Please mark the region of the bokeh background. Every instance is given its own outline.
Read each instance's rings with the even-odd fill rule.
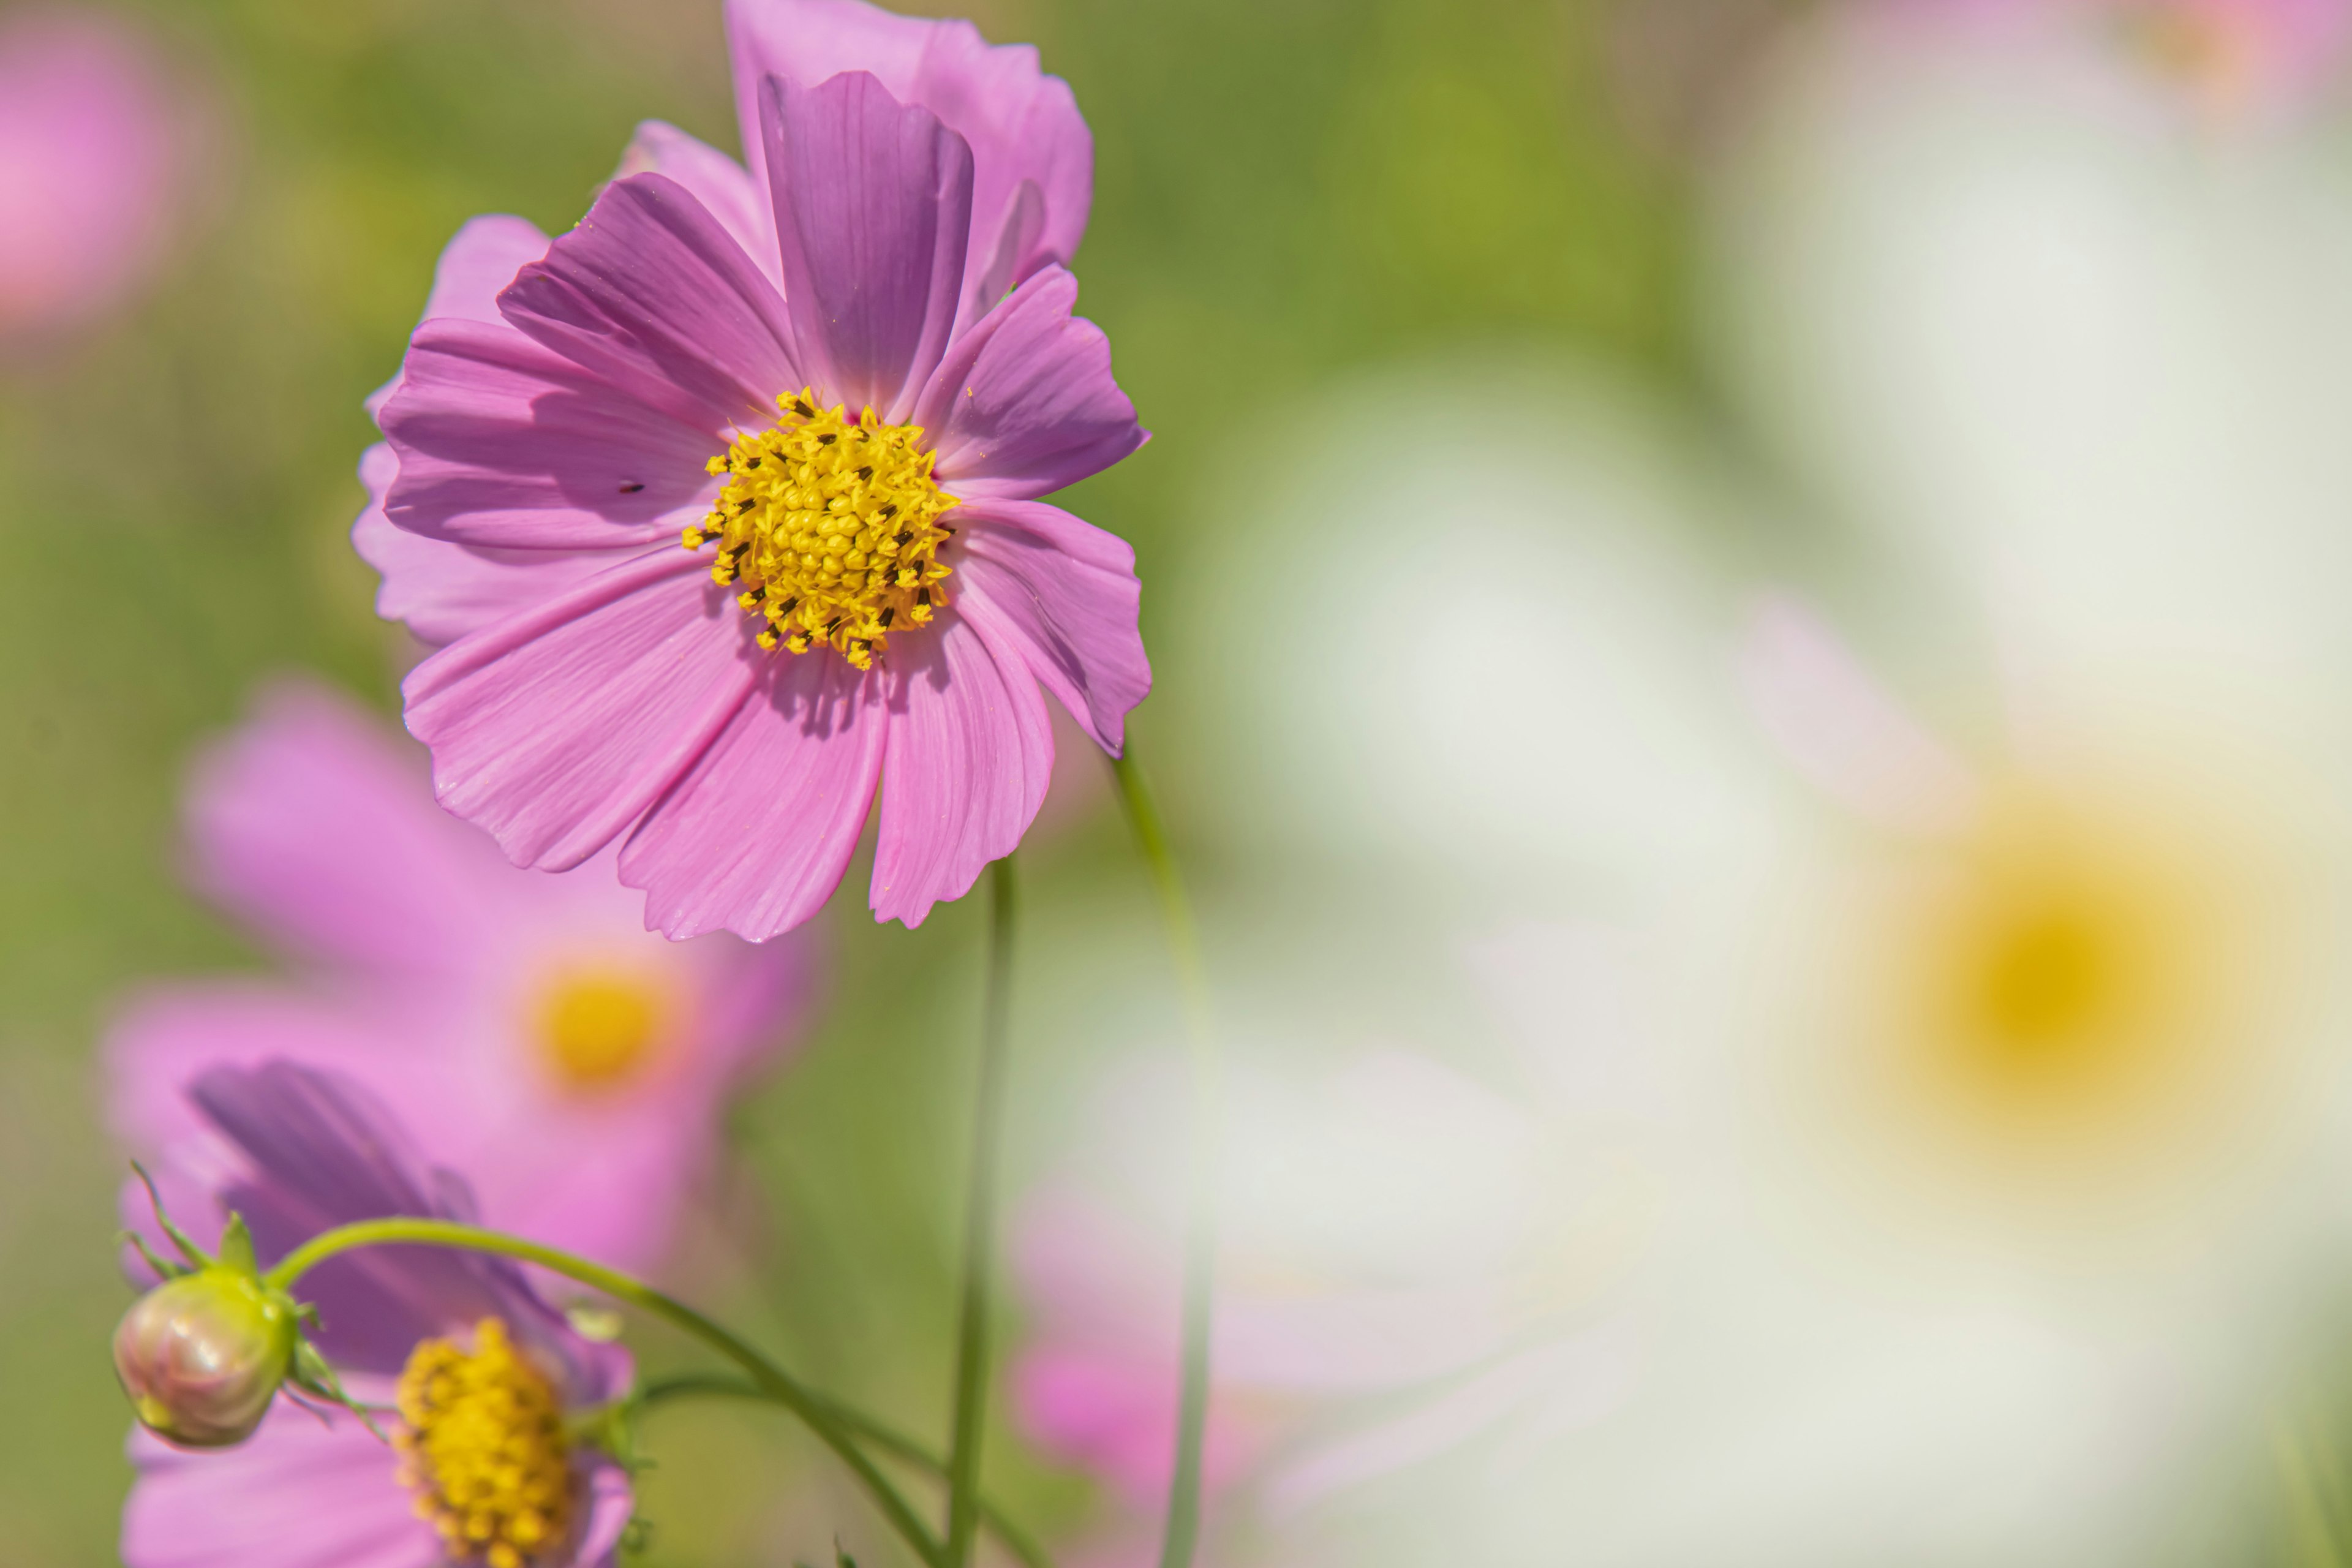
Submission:
[[[1066,503],[1136,544],[1158,687],[1133,726],[1197,886],[1235,1070],[1230,1350],[1212,1563],[2339,1563],[2346,1538],[2333,1337],[2351,1235],[2331,1152],[2352,1040],[2327,981],[2345,953],[2346,525],[2352,522],[2352,172],[2327,4],[1733,0],[987,0],[968,13],[1071,81],[1097,139],[1095,217],[1076,271],[1154,441]],[[414,646],[372,612],[375,578],[349,549],[368,393],[392,374],[448,235],[484,211],[569,227],[645,118],[735,144],[717,0],[131,0],[0,8],[0,1564],[109,1561],[128,1466],[101,1337],[126,1298],[110,1242],[121,1155],[104,1131],[93,1045],[127,986],[268,964],[179,880],[184,769],[271,675],[307,670],[389,716]],[[1080,1564],[1137,1562],[1150,1488],[1054,1394],[1165,1357],[1150,1307],[1132,1345],[1110,1300],[1163,1284],[1175,1005],[1150,900],[1098,762],[1066,741],[1048,816],[1024,854],[1003,1394],[990,1466],[1003,1493]],[[944,1427],[961,1152],[978,1010],[979,912],[877,930],[851,875],[824,921],[826,1000],[791,1060],[730,1114],[724,1173],[679,1235],[670,1279],[914,1430]],[[657,1417],[646,1561],[675,1567],[888,1552],[823,1459],[759,1413],[712,1408]],[[2031,939],[1986,1022],[1893,1018],[1818,978],[1912,973],[2015,926]],[[2079,1062],[1971,1056],[1936,1030],[2009,1031],[2025,1052],[2129,993]],[[2061,777],[2059,825],[1984,805],[2009,776]]]

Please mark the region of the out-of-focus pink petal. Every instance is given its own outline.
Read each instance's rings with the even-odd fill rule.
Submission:
[[[191,880],[199,891],[285,952],[384,976],[459,973],[500,932],[508,871],[473,834],[433,806],[418,759],[347,699],[314,682],[287,679],[264,689],[247,725],[205,752],[193,769],[184,808]]]
[[[1032,672],[1108,752],[1116,756],[1123,746],[1125,717],[1150,690],[1150,668],[1139,632],[1139,583],[1134,574],[1132,548],[1123,541],[1045,502],[988,500],[955,509],[950,518],[965,527],[956,570],[966,589],[959,607],[1002,641],[1018,648]]]
[[[1010,288],[1043,266],[1073,259],[1087,225],[1092,195],[1093,151],[1090,133],[1066,81],[1042,73],[1034,47],[991,47],[970,22],[900,16],[857,0],[729,0],[727,18],[736,93],[753,177],[768,178],[758,136],[760,83],[772,74],[812,88],[844,71],[870,71],[898,101],[925,107],[970,145],[974,162],[966,319],[974,318]]]
[[[646,923],[676,938],[724,929],[761,942],[805,921],[821,908],[839,880],[864,824],[883,759],[887,723],[875,698],[879,678],[860,673],[830,652],[777,656],[767,683],[737,712],[729,727],[650,814],[622,852],[623,880],[647,890]]]
[[[877,917],[919,926],[935,902],[961,897],[988,863],[1013,851],[1035,815],[1052,778],[1053,752],[1050,723],[1038,686],[1020,652],[996,637],[982,621],[950,611],[932,638],[909,639],[911,658],[896,649],[885,689],[890,715],[871,900]]]
[[[615,1464],[597,1458],[583,1464],[580,1484],[586,1504],[585,1517],[577,1531],[577,1542],[567,1554],[553,1560],[548,1568],[608,1568],[616,1562],[618,1550],[634,1511],[633,1489],[626,1471]]]
[[[892,423],[903,423],[927,377],[940,363],[956,318],[971,214],[972,163],[969,146],[923,107],[900,104],[871,74],[854,70],[812,89],[778,77],[765,84],[759,126],[767,161],[782,264],[800,363],[824,397],[843,400],[852,414],[870,406]]]
[[[690,193],[773,282],[781,288],[769,203],[742,164],[726,153],[661,121],[642,121],[614,173],[616,181],[642,174],[656,174],[669,178]]]
[[[131,999],[106,1030],[100,1049],[108,1089],[108,1120],[118,1139],[134,1150],[153,1152],[199,1133],[204,1124],[184,1096],[186,1087],[210,1068],[287,1060],[361,1076],[378,1089],[446,1091],[446,1078],[432,1069],[429,1049],[410,1049],[390,1019],[380,1028],[354,1011],[252,982],[219,982],[158,988]],[[397,1111],[413,1110],[388,1094]]]
[[[379,442],[363,452],[359,472],[371,500],[352,526],[353,549],[383,579],[374,607],[381,617],[404,623],[419,641],[438,647],[515,614],[618,563],[628,552],[510,550],[457,544],[399,528],[385,516],[382,504],[397,472],[398,461],[389,443]]]
[[[679,548],[649,552],[525,613],[455,643],[417,666],[404,684],[408,728],[432,750],[436,792],[443,805],[491,834],[515,864],[563,870],[595,854],[686,774],[744,702],[761,658],[727,594],[710,582],[706,562]]]
[[[503,325],[495,300],[521,267],[542,257],[550,241],[536,226],[517,216],[493,215],[475,217],[465,224],[442,252],[422,320],[453,317]],[[397,374],[365,402],[370,417],[377,418],[401,380]]]
[[[701,511],[716,484],[702,466],[722,443],[715,428],[682,423],[506,326],[450,318],[426,321],[413,337],[398,384],[380,413],[382,426],[399,459],[385,512],[400,527],[452,542],[506,548],[607,550],[673,538]]]
[[[126,1568],[432,1568],[444,1562],[434,1529],[413,1514],[413,1497],[396,1479],[393,1458],[383,1445],[348,1414],[314,1415],[281,1397],[249,1442],[225,1451],[190,1452],[173,1448],[142,1430],[134,1430],[127,1448],[138,1475],[123,1512],[120,1553]]]
[[[958,497],[1034,498],[1065,487],[1108,468],[1139,448],[1148,437],[1112,374],[1108,341],[1097,326],[1070,314],[1076,296],[1076,280],[1065,269],[1053,266],[1034,276],[952,346],[917,403],[912,421],[929,432],[939,476]]]
[[[757,430],[775,422],[777,395],[799,388],[804,379],[792,349],[793,322],[773,284],[719,221],[683,185],[663,174],[644,173],[609,184],[577,227],[555,240],[544,260],[524,269],[499,301],[507,320],[536,340],[691,427],[713,432],[745,424]]]
[[[1106,1478],[1138,1509],[1163,1502],[1173,1465],[1177,1417],[1178,1366],[1172,1349],[1166,1358],[1127,1359],[1111,1355],[1055,1349],[1030,1350],[1017,1358],[1011,1372],[1014,1417],[1026,1436],[1046,1451]],[[1213,1408],[1203,1444],[1204,1481],[1213,1491],[1233,1483],[1262,1447],[1256,1433]]]
[[[68,330],[119,304],[151,276],[164,254],[184,194],[177,178],[191,129],[152,48],[128,22],[90,11],[25,7],[9,15],[0,28],[0,337]]]

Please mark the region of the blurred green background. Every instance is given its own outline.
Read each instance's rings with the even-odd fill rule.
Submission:
[[[735,142],[717,0],[163,0],[115,9],[151,29],[212,123],[186,239],[152,289],[110,319],[0,359],[0,1562],[19,1568],[110,1561],[125,1421],[102,1342],[125,1297],[108,1242],[119,1163],[100,1127],[91,1045],[113,996],[137,980],[265,963],[175,882],[175,791],[192,745],[236,721],[257,678],[289,668],[320,671],[389,715],[404,645],[371,613],[374,578],[348,549],[367,393],[393,373],[444,241],[471,214],[514,211],[557,233],[579,216],[639,120],[660,117],[727,148]],[[1155,442],[1069,502],[1138,546],[1148,636],[1169,645],[1150,586],[1221,522],[1201,504],[1208,464],[1285,398],[1339,371],[1438,342],[1573,347],[1705,413],[1684,343],[1690,149],[1769,9],[1732,0],[997,0],[975,16],[992,40],[1031,40],[1075,87],[1098,142],[1097,205],[1077,273]],[[872,927],[852,880],[828,918],[838,962],[830,1006],[800,1061],[740,1112],[737,1176],[682,1263],[696,1290],[920,1431],[943,1428],[954,1197],[978,971],[976,919],[952,909],[913,935]],[[737,1561],[793,1517],[819,1542],[855,1506],[762,1415],[701,1409],[661,1417],[646,1503],[660,1563]],[[1114,910],[1149,918],[1118,824],[1097,816],[1029,857],[1027,941]],[[1166,654],[1136,731],[1184,826],[1186,669]],[[1027,1461],[1001,1432],[992,1465],[1049,1532],[1088,1508],[1086,1487]],[[1215,898],[1216,847],[1192,844],[1197,874]]]

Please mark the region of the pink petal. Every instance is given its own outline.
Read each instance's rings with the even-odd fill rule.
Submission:
[[[444,806],[491,834],[514,863],[563,870],[597,852],[688,773],[744,701],[762,658],[745,634],[745,619],[708,574],[708,561],[676,547],[649,552],[525,613],[457,642],[417,666],[404,684],[408,727],[433,750],[436,791]]]
[[[809,89],[780,78],[766,84],[760,119],[786,289],[801,362],[824,398],[844,400],[852,413],[870,406],[894,423],[904,421],[914,396],[940,359],[956,318],[971,216],[972,166],[969,146],[920,106],[903,106],[872,76],[857,70]]]
[[[379,1089],[416,1077],[417,1059],[394,1031],[375,1028],[352,1011],[256,983],[225,982],[158,988],[134,998],[107,1028],[102,1042],[110,1127],[122,1144],[152,1153],[199,1133],[205,1125],[184,1096],[185,1087],[209,1068],[284,1059],[328,1069],[365,1074]]]
[[[440,646],[506,617],[592,576],[625,557],[625,552],[508,550],[457,544],[398,528],[383,513],[383,503],[397,472],[397,459],[389,443],[378,442],[362,454],[359,473],[371,499],[352,527],[354,551],[383,579],[374,605],[380,617],[404,623],[412,635],[427,645]]]
[[[201,755],[193,771],[184,805],[191,879],[197,889],[281,950],[389,977],[462,972],[501,930],[507,869],[476,836],[432,806],[419,759],[351,700],[316,682],[283,680],[265,689],[247,724]]]
[[[987,500],[958,508],[950,515],[965,524],[955,572],[966,589],[958,607],[1003,645],[1017,648],[1032,672],[1108,752],[1116,756],[1123,745],[1124,718],[1150,689],[1150,669],[1139,628],[1140,584],[1134,574],[1132,550],[1122,540],[1042,502]]]
[[[652,812],[623,850],[623,880],[647,890],[646,922],[676,938],[722,929],[761,942],[810,919],[834,890],[860,835],[882,763],[887,724],[874,697],[877,683],[831,653],[777,654],[763,689],[742,706],[729,727]]]
[[[730,233],[685,186],[661,174],[643,174],[617,180],[606,187],[578,226],[554,242],[543,261],[525,269],[500,298],[500,308],[512,324],[587,370],[697,429],[717,431],[744,423],[763,429],[777,418],[776,396],[803,384],[792,351],[792,321],[775,287]]]
[[[974,162],[966,319],[976,317],[1011,287],[1047,263],[1071,261],[1086,227],[1091,200],[1093,152],[1090,134],[1066,82],[1041,72],[1035,49],[1028,46],[991,47],[971,23],[900,16],[856,0],[729,0],[727,18],[739,110],[754,180],[769,178],[758,135],[760,82],[771,74],[812,88],[844,71],[870,71],[898,101],[925,107],[970,145]]]
[[[500,322],[495,298],[522,267],[544,255],[550,241],[536,226],[520,217],[487,215],[468,220],[446,246],[438,261],[430,295],[420,321],[450,316],[487,322]],[[371,417],[376,417],[399,384],[398,375],[369,398],[366,405]]]
[[[1147,437],[1136,422],[1135,409],[1112,375],[1108,341],[1094,323],[1070,315],[1077,287],[1068,271],[1053,266],[1036,274],[954,344],[919,399],[913,421],[930,432],[937,470],[952,492],[965,499],[985,496],[1028,499],[1073,484],[1114,464],[1140,447]]]
[[[900,919],[910,928],[919,925],[936,901],[961,897],[988,863],[1012,852],[1034,818],[1051,781],[1053,752],[1050,724],[1041,693],[1020,652],[998,639],[982,621],[949,612],[935,636],[893,648],[887,691],[891,717],[871,900],[877,920]]]
[[[642,121],[613,176],[617,180],[646,173],[663,174],[686,189],[725,229],[780,289],[782,276],[777,272],[772,216],[761,189],[735,158],[661,121]]]
[[[133,1432],[128,1451],[138,1474],[124,1509],[120,1552],[126,1568],[432,1568],[443,1562],[436,1535],[412,1510],[412,1496],[396,1481],[394,1455],[347,1414],[321,1418],[282,1398],[249,1442],[226,1451],[189,1452],[174,1449],[142,1431]]]
[[[576,1528],[577,1540],[569,1552],[546,1563],[545,1568],[607,1568],[617,1561],[618,1547],[634,1513],[633,1489],[628,1475],[619,1465],[598,1458],[588,1461],[584,1479],[587,1506],[583,1521]]]
[[[504,548],[608,550],[673,538],[703,510],[716,485],[702,465],[723,443],[716,424],[697,427],[649,405],[507,326],[452,319],[427,321],[414,334],[398,386],[379,416],[400,463],[385,500],[385,514],[401,528],[452,542]]]

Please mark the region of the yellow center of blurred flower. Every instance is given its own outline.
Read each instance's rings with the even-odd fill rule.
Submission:
[[[2138,794],[2098,804],[2022,792],[1992,804],[1968,831],[1933,848],[1899,879],[1900,895],[1874,917],[1891,961],[1881,1029],[1939,1120],[1989,1137],[2009,1153],[2043,1152],[2106,1159],[2121,1142],[2153,1149],[2258,1052],[2263,1023],[2254,973],[2268,960],[2258,929],[2276,905],[2261,891],[2253,862],[2207,821],[2148,810]]]
[[[920,448],[920,427],[884,425],[870,408],[848,422],[842,405],[821,410],[812,390],[778,399],[782,418],[766,432],[742,437],[708,465],[711,473],[731,476],[709,517],[684,532],[684,546],[695,552],[716,541],[715,582],[740,585],[737,602],[761,620],[760,647],[801,652],[829,645],[862,670],[895,630],[925,625],[946,600],[941,584],[951,571],[935,553],[954,531],[936,521],[958,500],[941,490],[932,475],[933,455]]]
[[[560,974],[541,994],[536,1024],[545,1060],[562,1085],[580,1091],[604,1091],[626,1080],[649,1063],[662,1037],[666,1009],[661,991],[641,977],[592,970]]]
[[[561,1403],[548,1379],[516,1350],[500,1321],[487,1318],[477,1325],[471,1352],[446,1340],[423,1341],[411,1354],[398,1382],[396,1402],[404,1428],[394,1435],[401,1483],[416,1493],[415,1511],[433,1524],[452,1561],[518,1568],[567,1538],[572,1490]]]

